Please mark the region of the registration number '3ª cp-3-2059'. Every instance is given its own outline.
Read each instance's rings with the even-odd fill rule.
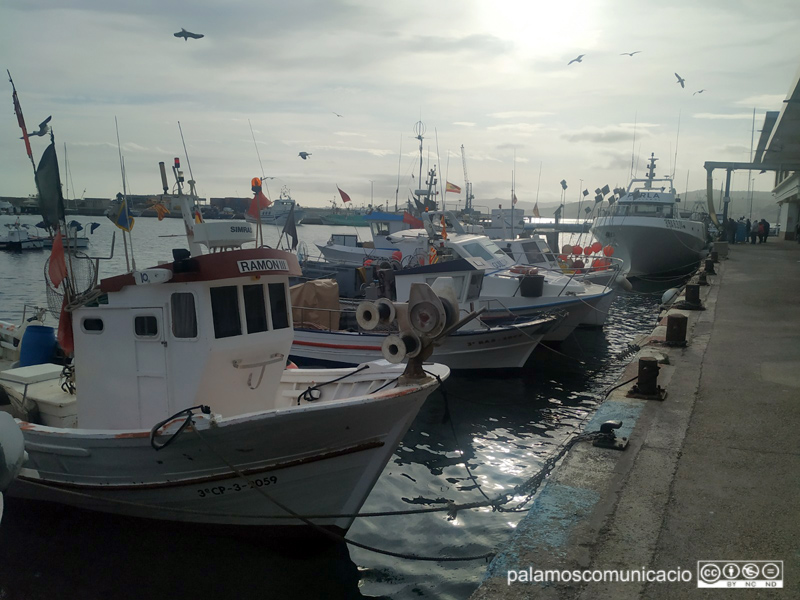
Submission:
[[[251,488],[246,482],[236,482],[228,485],[219,485],[210,487],[202,488],[196,490],[200,498],[216,496],[221,496],[227,493],[232,493],[244,491]],[[251,484],[256,487],[265,487],[277,484],[278,480],[276,476],[267,476],[259,478],[250,479]]]
[[[671,219],[665,219],[665,224],[667,228],[676,229],[688,229],[685,223],[679,220]]]

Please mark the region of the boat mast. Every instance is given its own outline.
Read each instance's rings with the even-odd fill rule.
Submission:
[[[652,183],[655,176],[655,163],[658,159],[654,157],[654,153],[651,153],[651,156],[649,160],[648,171],[645,184],[645,189],[652,189]]]
[[[424,123],[420,120],[415,124],[414,129],[415,134],[416,132],[416,137],[419,141],[419,171],[418,186],[420,190],[423,183],[422,179],[423,161],[423,144],[424,134],[426,130]]]

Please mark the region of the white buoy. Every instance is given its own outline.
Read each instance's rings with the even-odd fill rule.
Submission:
[[[670,288],[662,294],[661,303],[664,304],[669,304],[680,294],[680,290],[676,288]]]

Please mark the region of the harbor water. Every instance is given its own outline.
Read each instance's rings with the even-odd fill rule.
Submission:
[[[176,525],[85,512],[63,507],[8,499],[0,531],[0,598],[142,598],[156,595],[184,599],[212,595],[224,598],[388,598],[399,600],[422,598],[466,599],[478,585],[486,567],[486,561],[428,561],[391,557],[340,543],[313,543],[306,540],[273,540],[260,536],[235,537],[197,525]],[[362,511],[388,512],[479,501],[502,494],[527,480],[583,425],[626,364],[628,344],[654,327],[661,292],[619,294],[603,330],[580,330],[556,348],[539,347],[521,372],[455,374],[426,403],[379,479]],[[483,507],[447,516],[447,512],[357,519],[346,538],[373,547],[405,555],[442,558],[482,555],[504,544],[530,505],[520,496],[499,511]],[[0,252],[0,319],[19,323],[25,305],[48,305],[43,276],[49,250],[19,253]],[[171,259],[171,249],[186,247],[182,221],[175,219],[138,218],[134,227],[132,253],[140,269]],[[101,278],[124,271],[126,260],[120,233],[106,218],[75,217],[80,223],[101,222],[86,252],[89,256],[109,257],[112,232],[118,232],[113,258],[100,260]],[[369,229],[300,225],[297,232],[313,254],[315,243],[325,243],[331,233],[355,233],[366,239]],[[281,229],[264,226],[265,243],[275,246]],[[38,218],[23,216],[19,221],[33,225]],[[0,225],[17,219],[3,215]],[[50,315],[46,324],[55,326],[58,320]]]

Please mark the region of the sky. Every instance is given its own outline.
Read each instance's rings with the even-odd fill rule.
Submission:
[[[383,2],[360,0],[238,0],[189,2],[80,0],[4,0],[0,9],[0,65],[13,76],[29,132],[50,114],[68,197],[114,197],[122,188],[115,118],[131,194],[160,194],[158,162],[180,157],[188,180],[189,172],[178,126],[179,121],[200,197],[251,196],[250,179],[265,174],[267,194],[273,199],[285,188],[301,205],[326,206],[344,189],[356,205],[403,202],[418,185],[420,154],[414,124],[424,122],[423,173],[435,164],[441,178],[464,188],[462,150],[477,206],[491,208],[511,198],[512,177],[520,207],[560,202],[564,180],[566,201],[576,201],[581,190],[628,185],[632,171],[641,176],[651,152],[659,158],[657,177],[674,173],[677,191],[705,188],[704,161],[748,161],[754,127],[759,130],[766,110],[779,110],[800,65],[797,0],[675,0],[665,3],[624,0],[458,0]],[[10,83],[3,81],[0,127],[0,196],[26,196],[35,192],[33,175],[13,112]],[[773,175],[735,173],[733,187],[771,191]],[[48,141],[37,137],[31,142],[37,163]],[[185,41],[172,36],[183,28],[206,37]],[[449,206],[465,199],[462,194],[445,194]],[[582,62],[567,63],[582,53]]]

